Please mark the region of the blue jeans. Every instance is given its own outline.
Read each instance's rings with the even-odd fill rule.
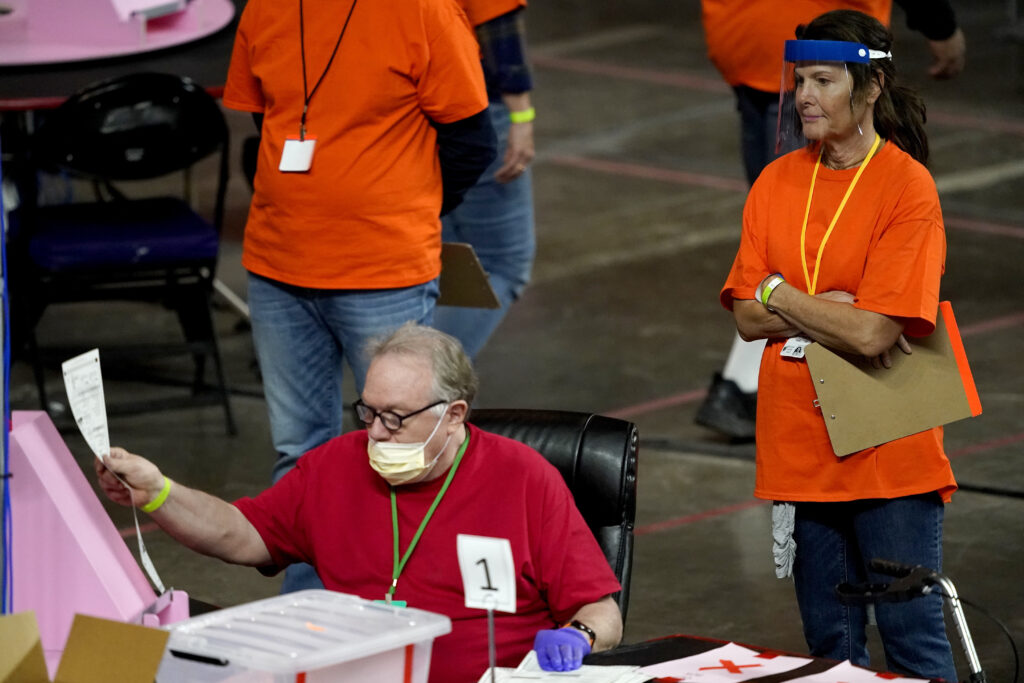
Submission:
[[[877,558],[926,567],[941,572],[943,504],[936,492],[895,499],[877,499],[832,503],[797,503],[794,537],[797,545],[794,569],[795,587],[806,639],[812,655],[839,660],[849,660],[859,666],[869,666],[869,657],[866,642],[866,612],[862,606],[840,604],[834,588],[841,583],[890,583],[893,578],[867,570],[870,560]],[[875,615],[885,654],[887,668],[895,673],[957,681],[950,645],[946,633],[940,595],[933,594],[903,602],[876,603]]]
[[[489,111],[498,139],[498,156],[466,195],[462,204],[442,219],[444,242],[465,242],[472,245],[500,302],[500,308],[492,309],[440,306],[435,310],[434,327],[459,339],[469,356],[475,358],[514,302],[519,297],[530,277],[535,251],[534,217],[530,168],[510,183],[498,183],[493,176],[502,164],[510,125],[508,109],[502,102],[491,102]]]
[[[254,342],[267,402],[273,443],[278,455],[273,474],[274,482],[292,468],[300,455],[341,434],[343,412],[342,389],[343,362],[347,362],[353,373],[357,390],[361,393],[369,363],[363,352],[366,341],[389,333],[407,321],[430,325],[438,291],[437,280],[409,288],[374,290],[328,290],[297,287],[249,274],[248,294]]]
[[[268,408],[272,440],[278,456],[273,469],[273,478],[275,482],[294,466],[300,455],[341,434],[343,413],[342,384],[343,362],[347,362],[353,373],[357,390],[361,393],[369,363],[363,352],[367,340],[389,333],[407,321],[430,325],[438,291],[437,279],[408,288],[376,290],[324,290],[291,286],[249,273],[248,293],[254,343]],[[282,592],[323,586],[310,565],[294,565],[287,570]]]

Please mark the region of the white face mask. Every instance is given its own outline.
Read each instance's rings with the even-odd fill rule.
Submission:
[[[450,434],[435,457],[430,462],[426,462],[425,448],[440,427],[447,412],[447,405],[435,427],[425,441],[416,443],[378,442],[371,438],[368,442],[367,450],[371,467],[391,485],[402,485],[430,471],[444,452],[451,437]]]

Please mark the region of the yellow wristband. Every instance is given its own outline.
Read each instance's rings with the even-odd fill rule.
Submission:
[[[534,121],[536,115],[534,107],[531,107],[527,109],[519,111],[510,111],[509,116],[511,123],[525,123]]]
[[[163,488],[155,498],[141,507],[141,510],[146,513],[152,513],[162,506],[167,499],[171,488],[171,480],[165,476]]]
[[[774,312],[774,310],[767,304],[772,293],[777,286],[785,282],[784,278],[780,275],[776,273],[768,283],[764,285],[761,295],[761,302],[767,310]]]

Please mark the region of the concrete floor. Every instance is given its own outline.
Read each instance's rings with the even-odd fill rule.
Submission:
[[[753,499],[753,445],[732,443],[692,423],[712,373],[723,365],[734,330],[716,299],[736,248],[745,191],[732,95],[705,58],[697,0],[669,3],[652,0],[564,0],[530,5],[528,20],[536,79],[538,158],[534,167],[539,249],[533,282],[480,357],[481,407],[527,407],[595,411],[636,421],[642,438],[633,594],[624,640],[634,642],[671,633],[696,634],[800,652],[805,650],[791,586],[774,578],[770,551],[768,506]],[[969,46],[968,70],[954,82],[930,82],[925,75],[927,52],[923,38],[906,30],[899,9],[894,14],[898,67],[927,98],[933,160],[930,167],[940,189],[947,226],[948,256],[942,297],[953,300],[985,411],[981,417],[949,426],[945,443],[963,487],[946,511],[946,570],[963,596],[992,612],[1024,644],[1023,590],[1024,470],[1018,462],[1024,442],[1023,298],[1020,286],[1024,249],[1024,44],[1004,39],[1007,5],[1001,0],[972,0],[957,7]],[[248,333],[235,312],[223,305],[217,315],[241,434],[226,438],[222,413],[216,406],[110,419],[112,441],[156,460],[172,477],[229,498],[255,493],[267,484],[273,455]],[[191,554],[155,530],[144,537],[165,582],[213,603],[233,604],[275,594],[279,581]],[[42,342],[90,347],[124,337],[177,335],[174,319],[151,309],[119,306],[53,307],[39,330]],[[232,182],[220,278],[244,295],[238,252],[249,192],[237,172]],[[1011,648],[995,625],[977,611],[968,611],[969,624],[990,681],[1012,680]],[[14,367],[11,401],[16,409],[38,406],[27,367]],[[109,368],[106,392],[111,403],[165,390],[113,378]],[[229,112],[237,141],[252,131],[248,117]],[[87,448],[77,432],[65,431],[70,447],[87,464]],[[131,526],[130,512],[110,510],[119,528]],[[165,366],[171,374],[187,375],[190,366],[185,361]],[[55,366],[49,382],[55,397],[63,393]]]

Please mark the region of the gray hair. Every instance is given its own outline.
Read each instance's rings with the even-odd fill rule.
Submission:
[[[365,347],[366,357],[372,360],[387,354],[397,354],[420,357],[428,361],[432,370],[432,391],[436,399],[450,403],[457,400],[464,400],[471,405],[478,390],[478,378],[470,360],[457,339],[435,329],[412,322],[407,322],[389,335],[370,340]],[[444,406],[438,406],[438,411],[444,411]]]

